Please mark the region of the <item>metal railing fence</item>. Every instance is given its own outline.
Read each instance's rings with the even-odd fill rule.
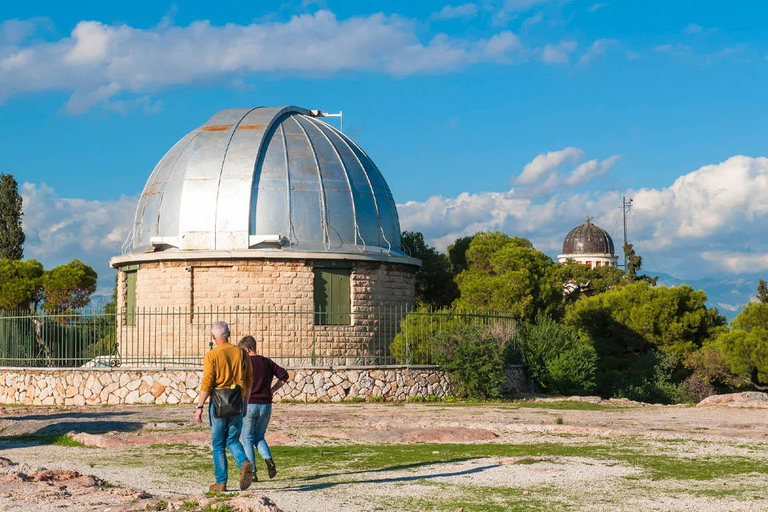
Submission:
[[[242,336],[251,335],[256,339],[258,352],[285,366],[340,366],[414,364],[435,365],[434,341],[437,334],[471,325],[495,325],[507,330],[513,329],[515,320],[510,315],[487,311],[427,310],[404,306],[381,306],[346,312],[349,324],[324,322],[323,318],[339,316],[333,311],[304,310],[290,307],[238,308],[167,308],[139,309],[129,312],[89,311],[50,313],[32,313],[28,311],[0,311],[0,366],[21,367],[200,367],[205,353],[212,347],[210,329],[213,322],[223,320],[230,324],[232,342],[237,342]]]

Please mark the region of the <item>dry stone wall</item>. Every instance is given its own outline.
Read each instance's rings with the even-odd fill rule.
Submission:
[[[69,406],[135,404],[165,404],[194,403],[197,399],[202,372],[198,370],[151,370],[105,369],[80,370],[0,368],[0,404],[45,405],[65,405]],[[291,380],[277,392],[276,401],[284,399],[311,402],[339,402],[380,397],[388,401],[404,401],[411,397],[432,397],[443,398],[452,394],[453,388],[445,372],[433,367],[370,367],[366,368],[307,368],[289,369]]]

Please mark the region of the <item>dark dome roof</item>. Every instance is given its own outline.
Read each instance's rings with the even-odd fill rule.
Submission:
[[[594,254],[615,254],[614,244],[612,239],[608,232],[596,225],[590,223],[589,217],[585,223],[572,229],[564,239],[562,251],[563,255]]]

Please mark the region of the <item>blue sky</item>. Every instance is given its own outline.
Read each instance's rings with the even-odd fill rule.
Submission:
[[[441,250],[458,236],[493,228],[527,237],[554,257],[566,232],[590,213],[619,240],[618,208],[622,194],[636,197],[630,221],[631,235],[650,268],[687,278],[735,275],[768,269],[763,229],[768,211],[768,161],[764,159],[768,111],[768,37],[762,26],[768,7],[757,2],[623,2],[611,1],[481,0],[470,2],[211,2],[3,2],[0,6],[0,172],[12,172],[23,185],[27,206],[28,255],[53,265],[80,256],[106,276],[106,259],[120,250],[138,194],[157,160],[182,136],[222,108],[290,104],[345,113],[345,130],[378,162],[400,206],[402,228],[420,230]]]

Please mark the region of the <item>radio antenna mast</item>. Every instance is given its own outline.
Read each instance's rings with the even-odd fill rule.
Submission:
[[[624,249],[627,244],[627,213],[631,210],[633,199],[631,198],[627,199],[625,195],[622,200],[623,222],[623,233],[624,247],[622,248],[624,253],[624,267],[626,270],[627,260],[626,252]]]

